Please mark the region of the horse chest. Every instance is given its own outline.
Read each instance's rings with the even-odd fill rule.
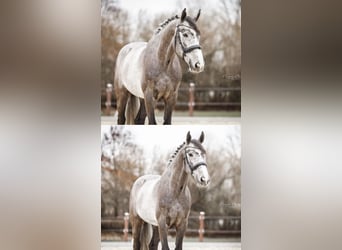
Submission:
[[[184,208],[181,204],[176,204],[178,205],[174,205],[169,211],[167,216],[166,223],[169,228],[180,225],[184,220],[187,220],[189,214],[189,210]]]
[[[174,82],[171,78],[167,77],[164,77],[155,82],[154,86],[153,95],[156,100],[164,99],[168,99],[175,96],[176,93],[178,89],[180,82]]]

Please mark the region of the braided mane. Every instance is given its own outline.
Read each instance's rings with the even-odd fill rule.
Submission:
[[[156,34],[160,33],[161,29],[162,31],[164,27],[172,21],[176,19],[179,19],[179,17],[180,16],[176,15],[174,16],[170,18],[169,18],[160,24],[158,28],[156,29],[155,34]]]
[[[174,153],[172,155],[168,162],[168,166],[172,165],[171,164],[178,154],[180,149],[185,145],[185,142],[182,143],[182,144],[178,146]]]

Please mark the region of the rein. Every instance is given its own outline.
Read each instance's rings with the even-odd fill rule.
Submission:
[[[187,47],[184,46],[180,38],[179,34],[180,30],[179,32],[179,27],[182,26],[186,27],[190,29],[192,29],[191,27],[181,24],[180,24],[175,27],[177,27],[176,32],[175,41],[174,39],[175,43],[175,49],[176,47],[176,43],[178,39],[179,43],[181,46],[183,53],[182,58],[183,56],[183,60],[186,54],[191,52],[192,51],[196,49],[201,49],[201,46],[199,45],[194,45]]]

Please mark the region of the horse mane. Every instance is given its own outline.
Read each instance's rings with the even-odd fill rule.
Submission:
[[[181,145],[179,145],[175,151],[171,156],[168,162],[168,165],[169,167],[178,154],[181,148],[184,148],[182,147],[186,144],[185,143],[184,141]]]
[[[179,17],[180,16],[176,15],[169,18],[164,21],[165,22],[160,23],[159,27],[156,30],[154,34],[155,35],[159,34],[169,23],[176,19],[179,19]],[[200,34],[200,32],[196,24],[196,21],[192,18],[190,16],[186,16],[185,19],[192,28],[199,34]]]
[[[166,26],[171,22],[176,19],[179,19],[179,16],[177,15],[173,16],[172,17],[167,19],[159,25],[160,26],[156,29],[155,34],[155,35],[161,32],[161,30],[163,30],[165,26]]]

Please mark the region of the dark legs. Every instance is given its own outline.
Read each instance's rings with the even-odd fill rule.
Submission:
[[[176,228],[176,235],[175,250],[182,250],[183,240],[186,231],[187,225],[187,221],[183,220],[180,225],[179,224]],[[159,218],[159,235],[161,242],[162,246],[162,250],[169,250],[167,235],[168,228],[163,218]],[[150,250],[157,249],[159,238],[157,242],[154,232],[152,240],[150,244]],[[152,243],[152,241],[155,247],[156,248],[151,248]],[[156,241],[157,243],[155,244]]]
[[[134,121],[135,124],[139,124],[144,125],[147,114],[146,115],[145,103],[144,99],[140,98],[139,97],[140,104],[140,108],[136,117]]]
[[[182,250],[183,240],[187,226],[187,222],[184,220],[176,229],[176,241],[175,250]]]
[[[144,95],[145,100],[146,110],[150,126],[151,124],[154,125],[156,125],[157,124],[155,119],[154,108],[155,104],[154,106],[153,90],[149,88],[145,91],[145,97]]]
[[[158,228],[157,226],[153,226],[153,236],[149,246],[149,250],[157,250],[158,248],[158,244],[160,240]]]
[[[145,102],[145,106],[146,110],[139,110],[139,114],[138,115],[142,117],[147,114],[149,122],[149,124],[157,124],[156,122],[154,110],[155,106],[155,99],[153,95],[153,89],[149,88],[145,90],[145,97],[144,95]],[[172,113],[176,103],[177,97],[177,93],[174,93],[169,95],[167,99],[164,99],[165,108],[164,111],[164,125],[170,125],[171,123]],[[141,108],[142,106],[142,102],[140,106]],[[136,122],[138,118],[138,116],[137,115]]]
[[[133,250],[140,250],[141,246],[140,238],[141,230],[143,225],[143,221],[137,216],[133,218],[132,223],[132,227],[133,245]]]
[[[116,90],[117,101],[118,119],[117,121],[118,125],[122,125],[125,124],[126,120],[125,115],[125,111],[128,98],[128,94],[129,94],[127,90],[123,88]]]
[[[158,221],[159,227],[159,231],[160,241],[161,239],[162,250],[170,250],[168,244],[167,236],[168,230],[167,223],[166,225],[166,220],[165,216],[161,216]]]
[[[176,103],[176,99],[177,99],[176,95],[174,95],[168,98],[168,99],[164,101],[165,105],[164,116],[164,125],[170,125],[171,123],[172,114],[174,107]]]

